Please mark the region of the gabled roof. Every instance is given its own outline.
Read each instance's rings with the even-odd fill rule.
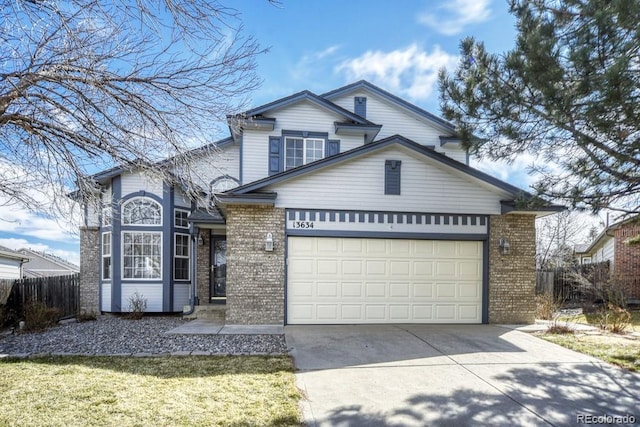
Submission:
[[[397,144],[412,150],[424,156],[504,191],[508,192],[514,199],[519,198],[529,199],[534,197],[523,190],[464,164],[404,137],[399,135],[395,135],[390,137],[364,145],[330,157],[273,175],[269,177],[232,189],[218,196],[223,201],[230,202],[242,195],[254,192],[258,192],[268,186],[288,180],[311,172],[320,169],[332,166],[350,159],[356,158],[380,149]]]
[[[19,260],[23,262],[28,262],[29,258],[18,252],[6,247],[2,246],[0,246],[0,256],[6,258],[12,259]]]
[[[335,104],[307,90],[297,93],[260,106],[237,115],[228,116],[228,120],[237,119],[250,119],[254,117],[264,118],[261,116],[268,111],[289,106],[302,101],[309,101],[319,106],[342,116],[357,124],[368,125],[375,125],[375,124],[358,115]]]
[[[364,80],[360,80],[360,81],[344,86],[321,95],[321,97],[326,99],[331,100],[351,92],[362,89],[367,90],[387,100],[400,106],[425,119],[443,128],[452,133],[457,132],[454,125],[439,117],[386,91]]]
[[[588,254],[597,246],[602,242],[613,238],[613,235],[609,234],[609,232],[617,229],[623,225],[627,224],[634,221],[640,221],[640,215],[634,215],[627,218],[616,222],[612,224],[607,227],[591,242],[587,244],[579,245],[574,246],[574,252],[577,254]]]
[[[99,183],[103,183],[125,172],[135,170],[135,165],[121,165],[96,173],[88,177]],[[193,155],[209,151],[216,148],[221,148],[231,144],[234,142],[233,137],[225,137],[225,138],[209,144],[195,148],[186,152],[184,155]],[[153,164],[160,167],[170,165],[175,156],[174,156],[161,160]]]

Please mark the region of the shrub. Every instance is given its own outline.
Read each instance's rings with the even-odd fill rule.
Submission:
[[[546,333],[551,334],[556,334],[560,335],[573,334],[574,332],[572,328],[564,324],[554,323],[548,326]]]
[[[536,318],[543,320],[553,320],[556,313],[561,307],[561,302],[551,293],[544,293],[536,296]]]
[[[147,300],[144,295],[140,294],[136,291],[134,294],[129,297],[129,318],[138,320],[142,318],[147,307]]]
[[[56,324],[60,315],[60,310],[52,307],[47,307],[44,303],[38,302],[33,302],[25,306],[25,331],[37,331],[46,329]]]

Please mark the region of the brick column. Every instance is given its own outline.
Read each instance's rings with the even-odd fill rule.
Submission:
[[[285,214],[283,209],[260,206],[238,206],[227,207],[227,324],[284,324],[285,249]],[[273,234],[274,248],[272,252],[265,251],[265,239],[268,232]]]
[[[202,236],[204,244],[203,245],[197,244],[197,265],[196,263],[197,273],[196,294],[199,300],[199,305],[204,305],[209,304],[210,290],[209,291],[210,279],[210,243],[211,245],[210,232],[208,229],[199,229],[199,236]]]
[[[532,323],[535,319],[536,308],[535,295],[535,215],[513,215],[490,216],[489,261],[489,323]],[[510,243],[509,253],[503,254],[499,246],[500,239],[505,239]]]
[[[98,314],[100,311],[99,299],[100,285],[100,275],[101,255],[99,251],[100,232],[98,227],[80,227],[80,314]]]
[[[625,242],[630,238],[640,235],[640,224],[631,223],[622,225],[614,231],[614,261],[612,266],[613,272],[613,283],[621,288],[624,292],[628,300],[636,301],[640,300],[640,245],[630,245]]]

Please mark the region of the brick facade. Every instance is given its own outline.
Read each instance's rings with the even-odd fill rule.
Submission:
[[[80,313],[85,314],[97,314],[100,310],[99,300],[100,280],[100,271],[101,259],[99,249],[100,233],[98,227],[80,227],[80,252],[81,256],[80,263]]]
[[[227,208],[227,308],[226,318],[228,324],[284,324],[285,253],[285,214],[283,209],[261,206],[232,205]],[[265,239],[268,232],[273,234],[274,249],[271,253],[265,250]]]
[[[203,244],[198,243],[196,251],[197,262],[196,267],[197,276],[196,291],[196,295],[199,301],[198,304],[208,304],[210,296],[210,247],[211,241],[209,229],[201,229],[199,232],[199,237],[202,237]]]
[[[489,262],[489,323],[532,323],[535,319],[536,308],[535,303],[535,217],[531,215],[515,215],[490,216]],[[499,245],[500,239],[505,239],[510,243],[509,253],[503,254]]]
[[[629,300],[640,300],[640,245],[630,245],[624,242],[628,239],[640,235],[640,224],[634,223],[624,224],[614,230],[614,254],[613,279],[614,283],[620,286]]]

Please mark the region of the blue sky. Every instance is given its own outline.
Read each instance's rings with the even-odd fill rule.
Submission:
[[[456,63],[459,43],[462,38],[471,36],[483,41],[491,52],[503,52],[513,47],[515,37],[514,18],[509,14],[506,0],[451,0],[447,1],[405,0],[398,1],[332,0],[315,1],[283,0],[277,8],[266,0],[238,1],[227,0],[226,4],[240,11],[246,34],[250,34],[271,51],[258,58],[258,72],[264,81],[262,87],[251,96],[252,106],[257,106],[305,89],[320,94],[361,79],[365,79],[435,114],[440,115],[437,87],[437,72],[443,66],[453,69]],[[73,227],[65,221],[57,221],[12,208],[0,207],[0,244],[13,248],[28,247],[54,253],[73,262],[79,262],[78,236],[65,231]],[[485,162],[481,164],[471,161],[473,165],[526,190],[532,179],[525,171],[532,158],[524,156],[510,165]]]

